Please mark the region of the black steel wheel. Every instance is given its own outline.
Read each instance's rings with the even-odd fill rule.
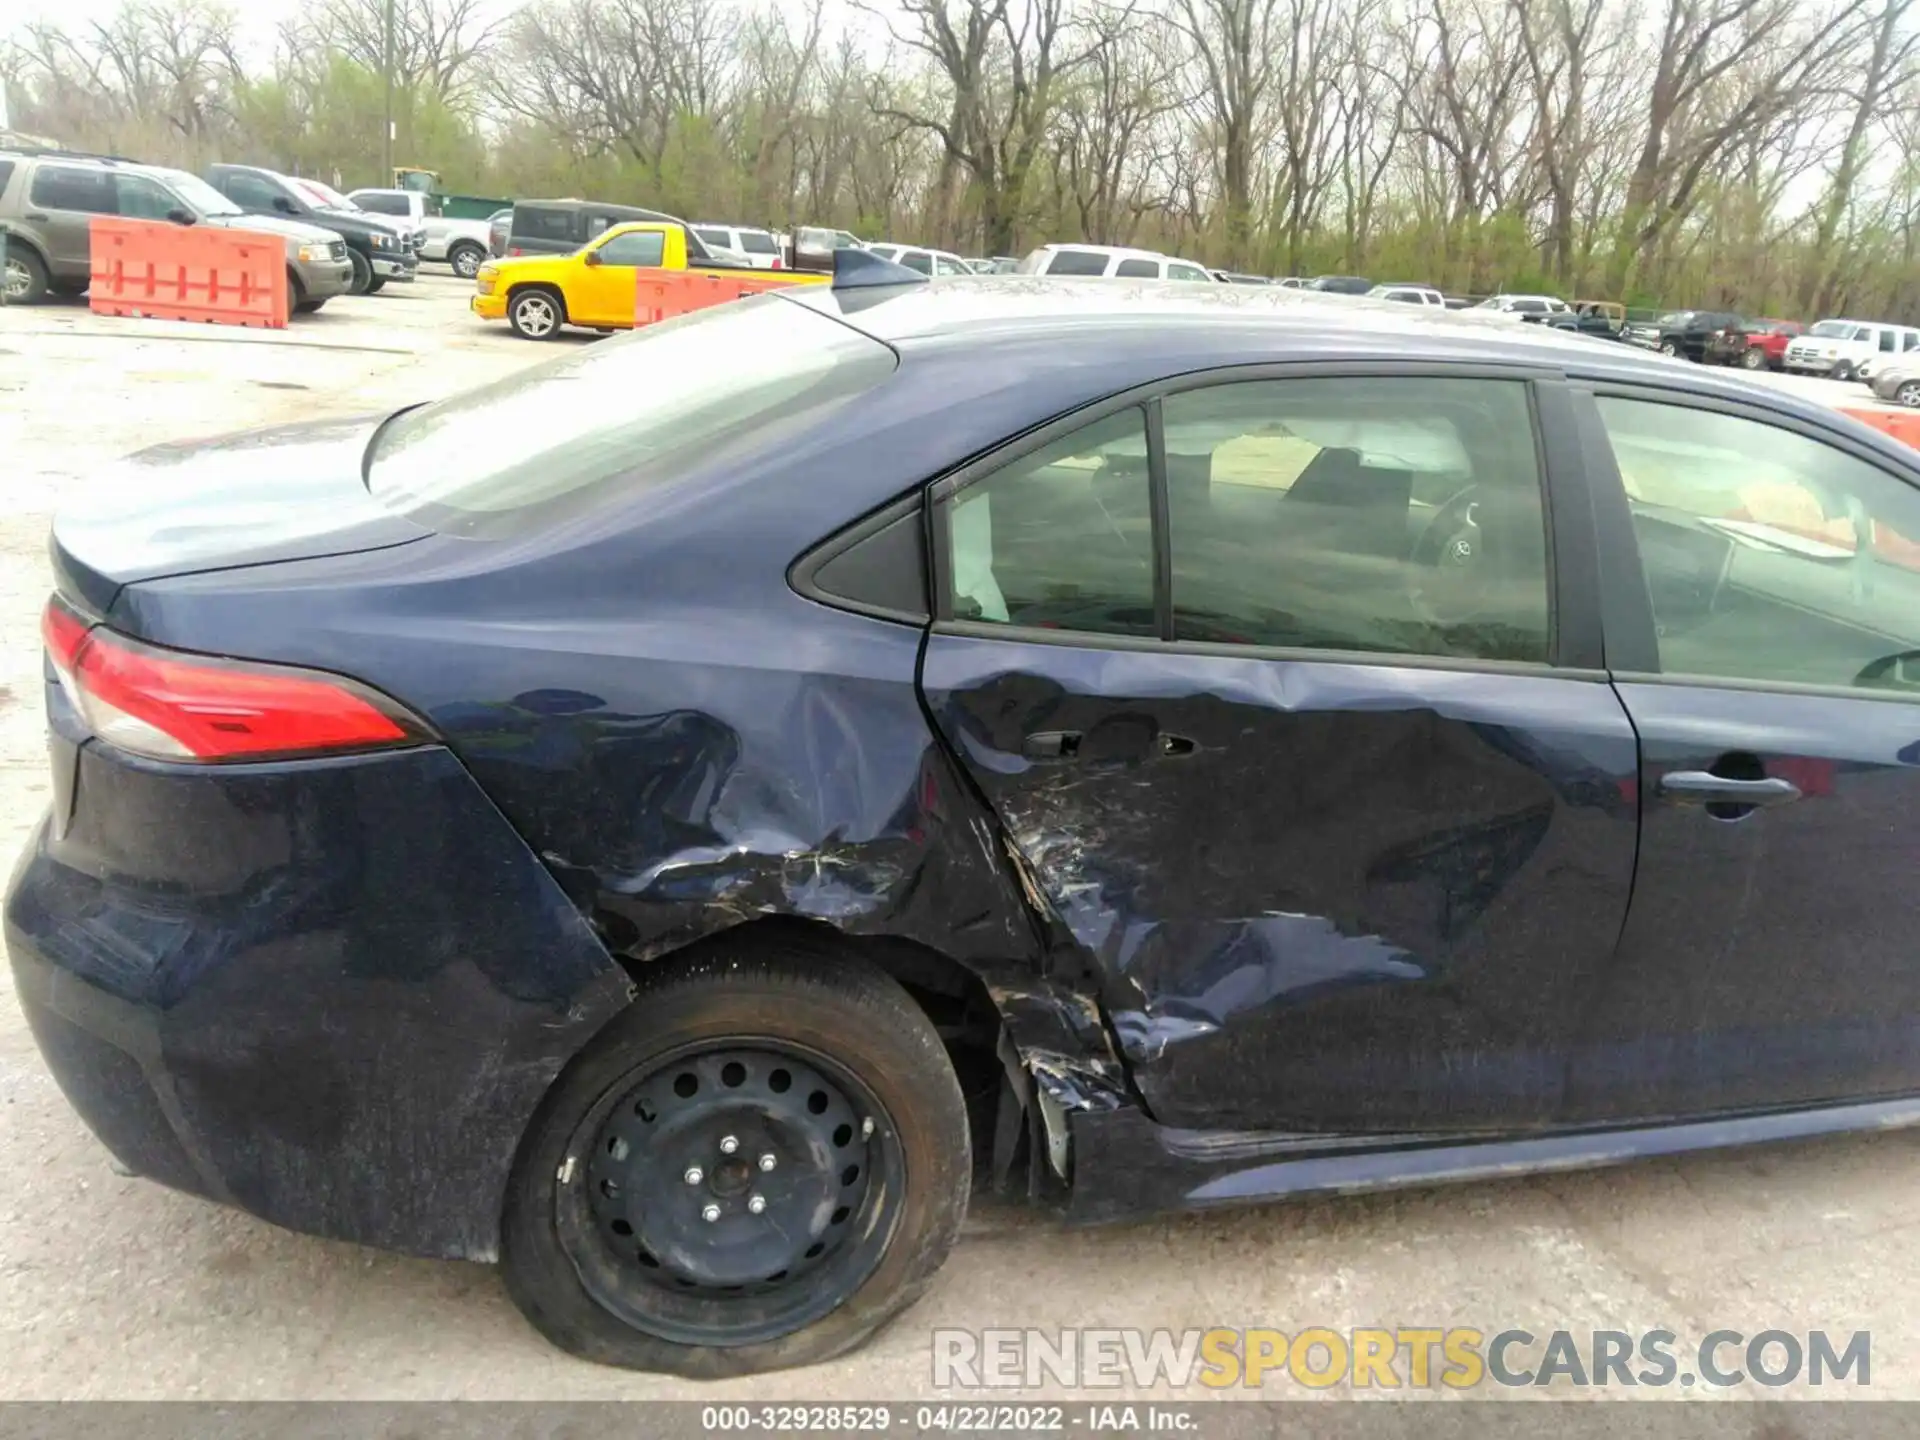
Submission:
[[[768,1040],[752,1047],[722,1043],[668,1059],[582,1122],[576,1153],[588,1154],[586,1185],[564,1191],[558,1216],[560,1238],[590,1295],[634,1327],[686,1345],[750,1343],[782,1336],[824,1315],[871,1273],[892,1232],[888,1195],[897,1193],[904,1167],[898,1135],[870,1090],[825,1058]]]
[[[923,1012],[892,978],[835,949],[804,940],[653,979],[556,1081],[521,1146],[503,1217],[502,1260],[510,1293],[532,1323],[562,1348],[600,1362],[712,1379],[817,1362],[851,1349],[914,1300],[944,1260],[963,1219],[972,1167],[965,1104],[944,1047]]]

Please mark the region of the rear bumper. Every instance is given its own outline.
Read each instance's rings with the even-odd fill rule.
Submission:
[[[497,1251],[499,1212],[515,1147],[542,1094],[564,1063],[626,999],[627,980],[553,881],[450,753],[437,747],[345,760],[208,768],[144,763],[92,741],[75,752],[56,739],[56,767],[71,763],[75,778],[22,856],[5,901],[5,931],[20,1003],[50,1069],[79,1114],[120,1161],[162,1183],[228,1203],[292,1229],[427,1255],[490,1259]]]

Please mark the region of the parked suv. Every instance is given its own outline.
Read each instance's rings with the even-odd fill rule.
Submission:
[[[709,222],[693,222],[692,229],[708,247],[741,253],[755,269],[778,270],[784,268],[782,247],[777,236],[763,228],[713,224]]]
[[[375,293],[390,281],[412,282],[417,272],[418,260],[399,229],[382,218],[357,211],[321,205],[313,194],[304,190],[289,177],[261,167],[222,164],[209,167],[205,178],[232,202],[251,215],[281,216],[308,220],[338,234],[346,242],[352,272],[351,291],[355,294]]]
[[[1199,264],[1151,251],[1119,247],[1076,245],[1043,245],[1019,262],[1015,273],[1061,276],[1104,276],[1118,278],[1157,279],[1214,282],[1210,272]],[[873,251],[889,247],[869,246]]]
[[[528,255],[571,255],[613,226],[630,221],[677,221],[676,217],[637,207],[595,201],[567,200],[517,201],[509,219],[500,256],[513,257]],[[691,237],[694,247],[704,256],[707,249],[697,236]]]
[[[49,293],[76,295],[87,290],[91,274],[90,225],[96,215],[244,229],[279,235],[285,238],[291,307],[311,312],[348,288],[352,274],[344,241],[329,229],[285,218],[250,216],[196,176],[183,171],[60,152],[48,153],[0,152],[0,230],[7,236],[6,299],[12,303],[33,303]]]

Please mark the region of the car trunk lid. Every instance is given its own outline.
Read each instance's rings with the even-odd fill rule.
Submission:
[[[429,530],[379,504],[364,482],[364,458],[385,417],[365,416],[298,424],[242,435],[167,444],[139,452],[98,478],[82,499],[62,509],[54,524],[51,549],[59,590],[86,610],[104,616],[124,586],[162,577],[390,547],[423,538]]]

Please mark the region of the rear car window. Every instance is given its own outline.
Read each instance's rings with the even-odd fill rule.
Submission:
[[[446,534],[483,535],[512,532],[557,506],[589,502],[612,486],[626,494],[692,479],[781,440],[831,407],[882,382],[898,364],[890,347],[775,294],[699,311],[609,340],[447,400],[400,413],[385,425],[372,444],[368,465],[369,490],[382,503]]]
[[[511,223],[514,233],[537,239],[564,241],[573,239],[575,234],[574,216],[571,212],[528,206],[522,206],[515,209]]]
[[[778,247],[770,233],[761,231],[741,231],[741,249],[750,254],[778,254]]]
[[[695,227],[692,233],[696,235],[707,245],[731,248],[730,239],[727,231],[709,227]]]
[[[1118,278],[1158,278],[1159,272],[1158,262],[1143,259],[1133,258],[1120,261],[1114,272]]]
[[[1055,251],[1046,267],[1045,273],[1052,275],[1083,276],[1096,276],[1105,274],[1108,257],[1097,252],[1064,249]]]
[[[409,216],[411,212],[407,199],[403,196],[379,194],[360,194],[355,201],[362,209],[375,213],[394,216]]]
[[[44,163],[35,174],[30,195],[30,204],[49,209],[83,213],[114,214],[116,207],[110,175],[106,171]]]

